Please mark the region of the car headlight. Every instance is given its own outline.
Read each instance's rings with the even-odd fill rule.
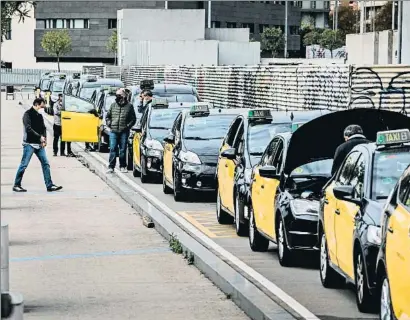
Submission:
[[[180,159],[184,162],[186,162],[194,164],[201,164],[201,162],[197,154],[193,153],[194,152],[186,151],[188,152],[181,151],[180,154]]]
[[[157,140],[152,139],[148,139],[145,141],[145,145],[147,149],[147,156],[156,157],[161,157],[163,151],[163,147],[161,143]]]
[[[296,215],[306,215],[317,216],[319,211],[319,203],[314,202],[300,199],[295,199],[291,201],[290,200],[290,205],[292,212]]]
[[[251,183],[252,169],[245,169],[244,174],[244,180],[247,185],[250,185]]]
[[[381,228],[377,226],[369,226],[367,232],[367,241],[371,243],[376,245],[380,245],[381,243]]]

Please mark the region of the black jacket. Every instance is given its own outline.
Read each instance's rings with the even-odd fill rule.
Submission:
[[[120,105],[117,103],[113,103],[110,108],[106,116],[106,123],[113,133],[120,133],[126,130],[130,130],[134,125],[136,121],[136,117],[134,108],[132,104],[128,103],[124,105]]]
[[[350,151],[357,145],[362,144],[363,144],[371,142],[362,135],[355,135],[345,142],[338,147],[335,152],[333,164],[331,173],[334,175],[342,164],[344,160]]]
[[[138,112],[142,114],[148,107],[151,104],[152,100],[151,100],[148,102],[147,103],[144,107],[143,101],[140,101],[139,105],[138,106]]]
[[[46,137],[47,131],[44,122],[43,116],[40,114],[32,107],[24,113],[23,117],[24,133],[23,141],[26,143],[35,144],[41,144],[41,136]]]

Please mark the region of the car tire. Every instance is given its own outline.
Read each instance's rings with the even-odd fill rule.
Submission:
[[[364,258],[362,253],[360,250],[356,254],[354,262],[355,272],[355,286],[356,300],[359,311],[363,313],[372,313],[375,309],[376,303],[367,284],[367,277]]]
[[[129,171],[134,170],[133,157],[132,153],[128,147],[127,150],[127,170]]]
[[[216,213],[217,220],[219,224],[232,224],[233,222],[233,217],[227,212],[222,208],[221,200],[219,191],[219,187],[216,192],[217,194]]]
[[[166,194],[171,194],[173,191],[166,183],[165,173],[163,172],[162,176],[163,178],[163,193]]]
[[[133,165],[132,170],[132,172],[134,177],[140,177],[140,172],[137,168],[133,160],[132,161],[132,167]]]
[[[254,213],[252,205],[249,205],[249,244],[252,251],[259,252],[265,252],[268,250],[269,244],[269,240],[264,237],[258,232],[255,221]]]
[[[280,217],[279,224],[277,231],[277,243],[278,249],[277,251],[280,265],[284,267],[288,267],[292,266],[294,259],[294,252],[291,251],[288,247],[288,246],[284,224],[282,219]]]
[[[395,320],[394,311],[393,311],[391,295],[389,282],[386,274],[385,273],[381,279],[380,305],[380,309],[379,318],[381,320]]]
[[[183,190],[181,190],[181,187],[178,176],[176,171],[174,169],[173,178],[173,193],[174,199],[176,202],[180,202],[184,200],[185,199],[185,195],[183,194]]]
[[[344,283],[345,279],[340,275],[330,266],[329,262],[329,258],[326,238],[325,233],[323,233],[320,241],[320,270],[319,268],[321,282],[324,288],[338,288]]]
[[[146,171],[145,157],[141,156],[140,161],[141,170],[140,171],[140,175],[141,183],[148,183],[149,181],[149,177],[148,173],[146,174],[144,174],[144,171]]]
[[[248,226],[240,221],[241,213],[242,212],[243,214],[244,209],[244,205],[242,201],[240,201],[238,192],[235,195],[235,217],[234,222],[235,220],[235,226],[236,234],[239,236],[247,236],[249,231],[249,230]]]

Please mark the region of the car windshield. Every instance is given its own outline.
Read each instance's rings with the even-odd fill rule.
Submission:
[[[48,89],[50,82],[50,80],[48,79],[44,79],[41,81],[40,88],[43,91]]]
[[[94,92],[98,87],[82,87],[80,91],[80,97],[84,99],[91,99],[92,96]]]
[[[259,161],[268,144],[276,134],[291,131],[291,123],[250,123],[249,125],[247,139],[247,146],[248,150],[251,160],[251,164],[254,165]]]
[[[115,102],[115,98],[117,98],[113,95],[109,95],[106,97],[105,106],[105,110],[108,111],[113,103]]]
[[[161,141],[167,134],[172,127],[177,115],[181,112],[182,108],[174,108],[168,109],[153,109],[150,116],[149,123],[150,132],[153,138]]]
[[[65,82],[63,81],[54,81],[52,85],[51,91],[54,92],[63,92]]]
[[[198,100],[196,96],[192,94],[177,94],[167,93],[163,92],[165,93],[155,93],[154,92],[153,97],[161,98],[165,98],[169,101],[167,102],[198,102]]]
[[[307,164],[302,165],[292,171],[290,175],[295,178],[297,178],[297,176],[314,175],[318,175],[329,176],[330,178],[332,165],[333,163],[333,159],[325,159],[323,160],[322,160],[311,162]]]
[[[227,132],[232,121],[236,116],[235,114],[216,114],[205,117],[188,117],[186,118],[182,135],[183,139],[192,140],[215,140],[215,143],[220,144],[225,136]]]
[[[376,152],[374,158],[372,192],[372,199],[377,200],[386,199],[402,174],[410,162],[410,148],[403,148],[399,149]]]

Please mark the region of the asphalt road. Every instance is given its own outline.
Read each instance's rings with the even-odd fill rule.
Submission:
[[[348,287],[341,289],[326,289],[321,286],[318,267],[318,255],[307,254],[300,257],[300,266],[287,268],[280,266],[277,256],[275,244],[271,244],[269,251],[263,253],[251,252],[247,237],[237,237],[233,225],[218,225],[215,214],[215,196],[202,194],[188,202],[175,202],[172,195],[165,195],[162,190],[162,184],[158,183],[142,184],[139,178],[134,178],[130,171],[128,176],[145,189],[187,220],[217,243],[240,259],[276,285],[321,319],[325,320],[344,319],[342,320],[378,319],[378,315],[360,313],[357,308],[354,291]],[[101,157],[108,161],[108,153],[99,153]]]

